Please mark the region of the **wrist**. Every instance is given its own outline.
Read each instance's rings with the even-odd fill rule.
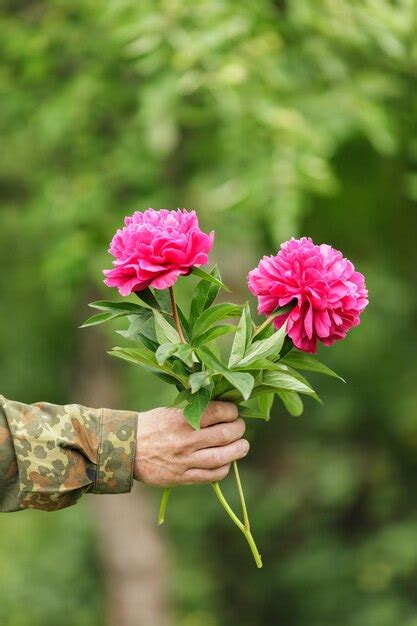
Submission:
[[[140,443],[140,437],[139,433],[141,420],[142,412],[137,412],[136,425],[135,451],[133,462],[133,470],[132,475],[134,480],[139,481],[141,480],[139,475],[138,466],[139,451]]]
[[[103,409],[101,413],[100,430],[100,442],[98,452],[97,467],[95,485],[91,492],[100,494],[107,493],[126,493],[131,491],[135,464],[137,435],[138,413],[131,411],[123,411]]]

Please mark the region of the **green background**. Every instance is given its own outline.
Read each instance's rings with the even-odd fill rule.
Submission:
[[[101,268],[108,267],[107,242],[125,214],[148,207],[197,208],[203,228],[216,231],[215,259],[239,303],[246,299],[245,276],[263,254],[271,254],[290,236],[308,235],[339,248],[366,274],[371,299],[362,324],[341,344],[321,352],[321,358],[349,381],[346,387],[333,380],[313,379],[326,405],[307,404],[302,418],[292,418],[277,405],[271,423],[250,425],[251,453],[242,466],[255,532],[267,565],[257,572],[240,538],[204,487],[182,490],[170,507],[170,548],[175,564],[172,591],[177,626],[265,626],[280,624],[287,626],[417,626],[417,359],[416,355],[417,107],[417,9],[414,0],[291,0],[140,0],[2,0],[0,24],[1,149],[0,154],[0,391],[9,398],[28,401],[74,402],[79,377],[89,377],[82,364],[85,333],[95,333],[99,361],[113,340],[107,330],[81,331],[76,327],[89,315],[85,304],[96,296],[116,297],[102,286]],[[92,519],[86,504],[48,516],[34,512],[2,516],[0,523],[0,622],[9,626],[102,625],[104,593]],[[114,370],[126,408],[150,408],[160,383],[138,382],[135,368],[115,362]],[[184,304],[192,287],[183,279],[177,289]]]

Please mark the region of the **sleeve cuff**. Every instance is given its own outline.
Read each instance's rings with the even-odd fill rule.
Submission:
[[[100,442],[98,450],[96,478],[91,492],[97,494],[105,494],[128,493],[132,489],[136,447],[136,440],[138,416],[137,412],[102,409],[100,423]]]

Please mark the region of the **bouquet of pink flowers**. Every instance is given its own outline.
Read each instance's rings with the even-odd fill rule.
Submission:
[[[125,225],[113,237],[109,251],[114,258],[113,268],[104,272],[106,285],[117,288],[123,297],[135,294],[140,301],[94,302],[90,306],[101,311],[83,325],[90,326],[120,317],[127,317],[130,327],[118,333],[140,345],[132,348],[116,347],[109,354],[141,366],[176,388],[177,394],[172,406],[183,407],[185,419],[197,430],[205,409],[212,399],[236,402],[242,418],[269,419],[274,399],[277,395],[291,415],[299,416],[303,410],[302,395],[321,400],[301,371],[308,370],[341,378],[313,356],[319,341],[328,346],[344,338],[349,330],[359,324],[361,314],[368,303],[364,278],[342,254],[328,245],[315,245],[310,238],[293,239],[283,244],[276,256],[264,256],[248,276],[249,291],[258,298],[258,313],[268,317],[258,326],[252,319],[249,304],[215,303],[219,290],[230,291],[222,282],[217,266],[207,272],[200,268],[208,263],[208,255],[213,245],[214,233],[206,234],[200,230],[196,212],[147,209],[125,218]],[[233,511],[218,483],[211,484],[223,508],[246,537],[258,567],[263,565],[252,535],[238,465],[234,462],[234,472],[242,509],[242,519]],[[174,296],[174,285],[180,276],[199,277],[187,313],[180,308]],[[217,343],[218,338],[230,332],[234,335],[229,355],[225,358]],[[163,522],[170,489],[165,489],[161,504],[159,522]]]

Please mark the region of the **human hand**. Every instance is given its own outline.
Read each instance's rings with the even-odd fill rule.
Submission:
[[[238,415],[237,407],[229,402],[213,401],[208,405],[201,422],[201,429],[196,431],[186,422],[182,410],[173,408],[158,408],[147,412],[139,413],[135,467],[134,476],[136,480],[159,487],[170,487],[182,484],[208,483],[222,480],[228,473],[232,462],[246,456],[249,450],[249,442],[242,438],[245,430],[245,423]]]

